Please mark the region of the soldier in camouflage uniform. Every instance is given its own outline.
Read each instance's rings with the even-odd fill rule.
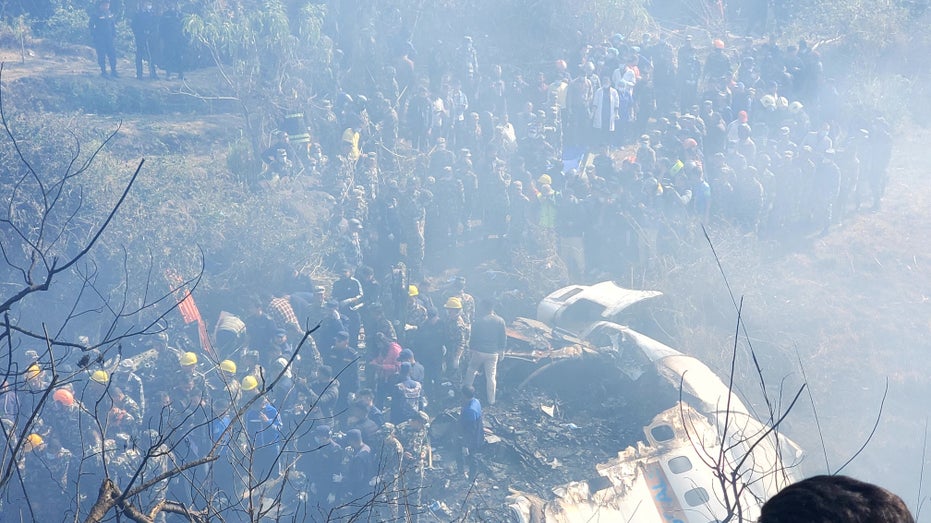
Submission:
[[[398,507],[402,486],[400,480],[404,451],[402,444],[396,436],[394,424],[385,423],[379,432],[383,437],[382,441],[377,441],[372,445],[377,461],[377,476],[375,482],[375,492],[377,499],[375,503],[382,521],[396,521],[399,513]]]
[[[424,229],[426,217],[426,211],[423,197],[420,190],[411,186],[401,197],[398,204],[400,223],[400,232],[403,254],[406,258],[406,264],[409,269],[409,277],[415,281],[423,276],[423,263],[425,252],[425,244]]]
[[[418,298],[419,294],[419,288],[412,284],[408,286],[408,295],[406,309],[404,316],[404,331],[415,330],[427,322],[427,310],[420,302]]]
[[[373,152],[363,155],[363,160],[359,162],[359,171],[356,177],[356,183],[360,186],[364,188],[366,197],[368,202],[374,202],[377,198],[380,179],[377,154]]]
[[[434,246],[440,253],[450,248],[454,249],[458,240],[459,232],[459,224],[465,221],[465,194],[463,182],[455,177],[451,166],[444,166],[435,185],[435,202],[440,211],[435,215],[439,222],[435,225],[437,240],[439,244]],[[440,260],[451,259],[447,250],[444,255],[440,255]]]
[[[404,422],[396,426],[396,434],[404,449],[404,454],[401,471],[400,490],[401,497],[400,505],[404,513],[405,521],[416,523],[421,512],[421,498],[424,481],[424,470],[428,463],[428,456],[430,451],[428,438],[429,416],[421,411],[419,416]]]
[[[348,219],[348,229],[341,237],[339,241],[339,251],[340,261],[343,265],[351,267],[353,271],[359,268],[363,262],[363,253],[361,236],[362,226],[361,221],[355,218]]]
[[[73,454],[67,449],[62,447],[55,438],[47,437],[43,444],[36,446],[27,445],[27,451],[23,457],[23,468],[22,475],[26,492],[41,493],[42,499],[32,499],[31,507],[35,521],[60,521],[70,502],[70,494],[77,478]],[[17,508],[14,503],[3,514],[12,518]],[[29,512],[22,503],[24,516],[29,517]]]
[[[460,298],[453,296],[448,299],[444,306],[446,311],[446,315],[443,328],[446,359],[446,373],[448,377],[453,377],[457,375],[460,367],[461,360],[467,346],[468,332],[468,327],[463,318],[462,312],[463,306]]]
[[[455,290],[453,295],[459,298],[462,305],[462,317],[467,327],[466,340],[466,346],[469,345],[471,338],[471,329],[475,316],[475,301],[472,295],[465,291],[466,280],[464,276],[459,276],[455,279],[453,289]]]

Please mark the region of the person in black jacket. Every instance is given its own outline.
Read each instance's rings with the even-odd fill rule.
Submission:
[[[131,28],[133,33],[135,45],[135,56],[136,78],[143,79],[144,62],[149,65],[149,79],[157,79],[156,62],[156,52],[158,48],[158,27],[159,21],[151,2],[146,2],[131,19]]]
[[[117,77],[115,43],[116,31],[115,24],[116,20],[114,15],[110,11],[110,0],[101,0],[98,4],[97,11],[90,16],[90,30],[93,44],[97,54],[98,63],[101,70],[101,76],[107,76],[107,63],[109,62],[110,69],[112,77]]]

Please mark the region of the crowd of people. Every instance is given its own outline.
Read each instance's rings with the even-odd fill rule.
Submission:
[[[718,38],[699,49],[688,36],[675,49],[670,38],[647,35],[635,43],[619,35],[554,62],[529,83],[522,74],[504,75],[502,65],[479,66],[479,54],[468,37],[439,67],[430,58],[425,68],[413,60],[410,48],[363,92],[354,95],[338,89],[334,99],[306,112],[308,119],[285,117],[263,158],[262,185],[287,177],[309,177],[338,201],[333,233],[340,237],[340,260],[358,267],[365,258],[379,275],[404,262],[414,279],[456,268],[456,260],[475,239],[503,239],[507,251],[540,251],[541,238],[550,238],[574,278],[624,275],[654,264],[657,257],[676,256],[701,224],[777,241],[828,232],[857,210],[880,207],[892,146],[890,126],[881,115],[850,116],[834,83],[824,76],[820,55],[803,40],[785,47],[773,40],[735,48]],[[287,133],[301,135],[296,144]]]
[[[359,282],[348,265],[331,287],[317,286],[310,292],[258,297],[238,316],[225,312],[218,317],[209,347],[195,348],[182,336],[185,350],[175,347],[165,331],[151,337],[150,346],[136,355],[97,361],[59,361],[55,369],[47,368],[36,351],[27,351],[29,361],[20,383],[4,385],[0,418],[8,430],[29,426],[18,471],[23,489],[3,500],[4,513],[18,513],[53,522],[70,513],[86,514],[96,500],[104,476],[126,491],[179,466],[213,455],[218,458],[153,485],[131,501],[147,508],[167,499],[200,509],[219,499],[232,501],[226,521],[249,520],[250,497],[273,497],[290,511],[321,522],[365,513],[385,520],[416,520],[426,509],[421,499],[425,470],[435,458],[427,433],[431,420],[447,411],[457,414],[459,425],[448,445],[452,479],[476,478],[476,455],[484,441],[482,407],[471,384],[479,367],[489,376],[487,391],[490,405],[495,401],[494,367],[505,346],[505,324],[487,300],[476,304],[461,278],[435,295],[445,297],[442,316],[414,284],[406,287],[401,318],[377,302],[381,287],[366,267],[360,271],[370,277]],[[84,378],[52,383],[51,376],[83,376]],[[63,494],[38,503],[38,492]]]
[[[257,187],[269,187],[287,178],[306,177],[335,198],[332,269],[339,275],[331,284],[304,281],[249,300],[220,315],[207,345],[175,348],[173,331],[160,332],[149,350],[124,358],[62,363],[74,371],[86,368],[86,379],[51,384],[52,369],[35,355],[23,367],[21,384],[1,396],[3,424],[13,428],[36,422],[20,443],[26,451],[17,469],[24,492],[79,492],[78,498],[15,500],[11,506],[50,522],[71,510],[88,510],[106,473],[123,489],[209,455],[219,458],[162,481],[140,494],[143,505],[167,498],[203,508],[219,491],[244,511],[243,492],[265,480],[291,507],[304,506],[309,518],[321,520],[370,510],[383,520],[415,518],[426,510],[419,495],[434,454],[427,427],[450,407],[458,417],[451,474],[473,478],[481,471],[475,457],[484,440],[482,410],[498,402],[496,369],[506,345],[505,325],[491,296],[473,298],[462,275],[432,286],[438,275],[461,273],[460,255],[477,241],[502,241],[512,249],[535,249],[540,237],[551,238],[573,277],[621,274],[658,256],[673,256],[699,224],[722,224],[765,238],[826,232],[866,201],[879,208],[892,147],[889,125],[880,117],[844,118],[838,91],[824,75],[820,55],[803,41],[785,47],[774,40],[735,47],[720,39],[697,43],[685,35],[646,35],[635,41],[620,35],[579,47],[532,76],[484,55],[467,35],[456,48],[418,53],[408,40],[397,46],[391,63],[373,64],[371,82],[348,92],[345,84],[319,89],[334,96],[298,114],[285,115],[262,158],[265,167]],[[157,76],[156,64],[173,64],[183,15],[173,8],[160,15],[145,4],[133,20],[137,77]],[[116,75],[113,44],[114,22],[106,0],[90,22],[102,74]],[[473,388],[477,375],[485,375],[483,394]]]

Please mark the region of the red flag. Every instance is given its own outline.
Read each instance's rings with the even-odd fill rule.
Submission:
[[[175,270],[169,269],[166,272],[166,278],[173,289],[178,306],[179,311],[185,324],[198,323],[198,332],[202,349],[206,353],[213,354],[212,344],[207,333],[206,324],[203,319],[190,291],[186,287],[183,279]]]

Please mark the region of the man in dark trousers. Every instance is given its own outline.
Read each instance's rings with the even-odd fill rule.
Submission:
[[[183,16],[178,8],[176,0],[171,0],[165,12],[161,16],[158,29],[161,46],[160,64],[166,72],[166,79],[171,79],[171,74],[176,73],[179,80],[184,79],[184,70],[187,41],[183,28]]]
[[[116,20],[114,15],[110,11],[110,0],[101,0],[98,4],[98,9],[90,16],[90,30],[93,44],[97,54],[98,63],[101,70],[101,76],[107,76],[106,64],[109,62],[110,69],[112,77],[117,77],[116,66],[115,41],[116,33],[115,24]]]
[[[481,403],[475,397],[474,387],[464,384],[461,388],[462,404],[459,419],[459,431],[460,441],[458,446],[460,450],[457,454],[457,465],[460,475],[467,468],[466,477],[470,480],[474,480],[476,471],[475,454],[482,448],[484,441],[484,430]]]
[[[132,18],[131,24],[135,45],[135,56],[136,78],[143,79],[144,62],[149,65],[149,79],[157,79],[156,62],[156,52],[158,48],[158,28],[159,20],[151,2],[145,2]]]

